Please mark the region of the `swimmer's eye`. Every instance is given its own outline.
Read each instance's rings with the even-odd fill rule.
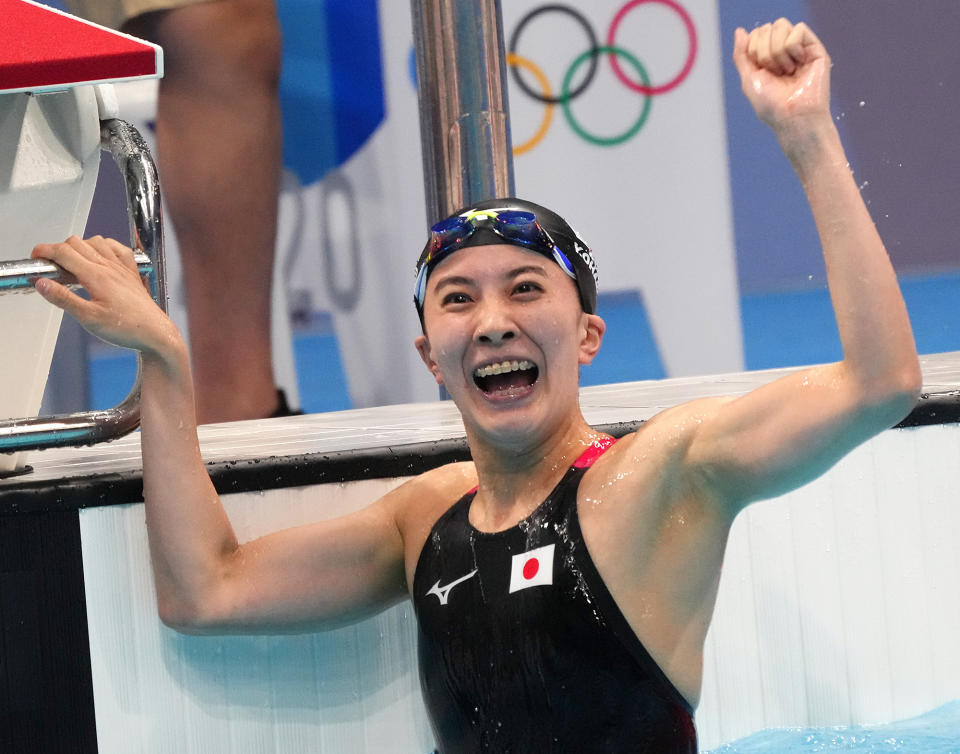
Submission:
[[[531,281],[524,281],[515,285],[513,292],[516,294],[529,294],[543,291],[542,286],[535,282]]]
[[[452,305],[469,303],[471,299],[465,292],[452,292],[445,295],[442,300],[442,305]]]

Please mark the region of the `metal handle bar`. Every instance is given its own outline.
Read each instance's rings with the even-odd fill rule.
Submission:
[[[118,119],[101,120],[101,149],[111,154],[124,179],[131,243],[140,272],[147,275],[152,297],[164,312],[167,308],[162,220],[159,183],[155,164],[140,133],[128,123]],[[33,418],[0,420],[0,452],[7,453],[55,447],[89,445],[123,436],[139,427],[142,363],[138,353],[138,369],[134,385],[126,398],[111,409]],[[0,264],[0,294],[17,291],[26,292],[33,290],[32,281],[40,277],[48,277],[68,285],[76,285],[75,279],[58,266],[45,261],[28,259]]]
[[[80,287],[75,277],[57,264],[42,259],[23,260],[0,262],[0,295],[19,291],[28,292],[34,290],[33,283],[38,279],[44,278],[56,281],[70,288]],[[141,275],[150,275],[154,269],[152,260],[145,254],[141,252],[136,252],[134,257]]]

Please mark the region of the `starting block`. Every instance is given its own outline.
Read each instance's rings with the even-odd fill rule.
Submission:
[[[109,152],[124,178],[131,240],[142,272],[149,276],[154,299],[166,310],[162,227],[159,184],[153,160],[139,132],[120,119],[111,83],[162,76],[162,50],[157,46],[82,20],[28,0],[0,0],[0,320],[3,324],[4,340],[0,372],[0,476],[23,469],[24,451],[57,446],[90,444],[120,436],[139,426],[139,374],[129,397],[110,410],[37,418],[60,324],[61,312],[36,295],[4,295],[31,292],[37,277],[50,277],[70,285],[69,276],[53,264],[26,258],[37,243],[58,241],[83,233],[96,185],[101,150]]]

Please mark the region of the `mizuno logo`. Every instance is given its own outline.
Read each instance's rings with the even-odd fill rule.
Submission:
[[[455,586],[468,580],[476,574],[477,569],[460,578],[442,587],[441,588],[439,579],[436,583],[426,594],[433,594],[437,596],[442,606],[447,604],[450,592]]]

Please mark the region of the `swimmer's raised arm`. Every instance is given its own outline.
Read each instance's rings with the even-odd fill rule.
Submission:
[[[686,410],[698,413],[685,467],[696,470],[707,487],[732,504],[734,510],[751,500],[783,493],[819,475],[855,446],[904,417],[914,405],[922,379],[908,316],[890,260],[854,181],[829,109],[829,56],[820,41],[806,25],[780,20],[752,31],[736,30],[734,57],[744,91],[760,119],[771,126],[802,183],[816,223],[826,264],[828,282],[844,355],[842,362],[798,372],[762,387],[739,399],[694,405]]]
[[[444,504],[476,482],[457,465],[433,471],[396,489],[366,509],[342,518],[283,531],[240,545],[205,468],[198,444],[193,392],[187,349],[173,322],[154,304],[140,279],[131,251],[120,243],[98,237],[84,241],[73,236],[64,243],[36,246],[32,256],[50,259],[73,273],[91,296],[89,302],[54,281],[41,280],[35,285],[45,299],[69,312],[93,334],[115,344],[140,350],[143,360],[141,412],[141,437],[147,524],[160,616],[166,623],[187,632],[290,630],[335,625],[385,607],[405,596],[406,566],[401,525],[422,543],[428,531],[408,509],[415,500],[420,511],[433,499]]]
[[[199,455],[192,383],[186,345],[171,320],[153,303],[139,277],[130,250],[114,240],[97,237],[85,241],[73,236],[63,243],[38,245],[31,256],[50,259],[74,274],[90,296],[89,302],[53,281],[38,280],[35,287],[43,297],[72,315],[94,335],[114,344],[139,350],[142,357],[141,434],[147,524],[161,615],[169,614],[168,606],[203,591],[220,570],[219,560],[235,550],[238,544]]]

